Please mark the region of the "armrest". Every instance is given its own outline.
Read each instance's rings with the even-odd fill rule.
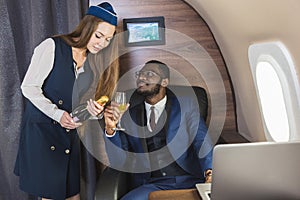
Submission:
[[[97,182],[95,190],[95,200],[117,200],[119,199],[125,194],[129,191],[129,183],[128,185],[129,179],[129,174],[124,172],[121,172],[111,168],[107,167],[100,176]]]
[[[166,190],[154,191],[149,193],[149,200],[198,200],[202,199],[200,198],[197,190],[195,189],[182,189],[178,190]]]

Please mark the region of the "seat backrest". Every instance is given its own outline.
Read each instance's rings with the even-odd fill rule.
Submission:
[[[200,114],[203,118],[205,122],[206,121],[208,113],[208,101],[207,94],[204,88],[197,86],[190,86],[174,85],[170,85],[169,84],[168,89],[172,92],[178,97],[183,96],[189,96],[197,99],[199,107]],[[126,91],[127,97],[129,99],[129,103],[133,106],[138,104],[144,101],[144,97],[138,94],[135,89],[131,89]]]

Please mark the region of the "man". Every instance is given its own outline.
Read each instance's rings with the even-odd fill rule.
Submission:
[[[113,104],[106,109],[104,114],[106,125],[105,127],[107,151],[112,167],[117,166],[125,166],[124,170],[129,171],[133,169],[132,177],[134,189],[125,195],[121,200],[131,200],[135,199],[139,200],[148,199],[148,194],[153,191],[159,190],[182,189],[194,188],[197,182],[211,182],[212,154],[212,145],[209,138],[204,120],[200,117],[197,102],[189,96],[179,97],[167,88],[170,74],[169,69],[164,63],[155,60],[151,60],[145,64],[143,68],[136,74],[136,81],[137,87],[136,92],[144,97],[144,101],[135,105],[130,105],[129,109],[122,117],[122,126],[125,127],[125,131],[114,131],[116,124],[116,120],[119,116],[117,111],[117,105]],[[207,152],[203,154],[198,152]]]

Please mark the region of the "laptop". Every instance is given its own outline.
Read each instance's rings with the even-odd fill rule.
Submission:
[[[278,143],[274,142],[259,142],[251,143],[229,144],[224,144],[216,145],[213,151],[213,167],[212,184],[196,184],[196,187],[200,195],[203,200],[251,200],[280,200],[284,199],[295,200],[300,200],[300,141],[298,142],[282,142]]]

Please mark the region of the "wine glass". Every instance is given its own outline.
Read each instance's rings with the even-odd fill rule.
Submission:
[[[126,98],[126,93],[124,92],[116,92],[114,99],[115,102],[119,105],[118,108],[119,109],[121,116],[126,110],[127,103]],[[120,118],[116,128],[113,129],[116,130],[120,130],[124,131],[125,130],[122,126],[121,128],[121,118]]]

